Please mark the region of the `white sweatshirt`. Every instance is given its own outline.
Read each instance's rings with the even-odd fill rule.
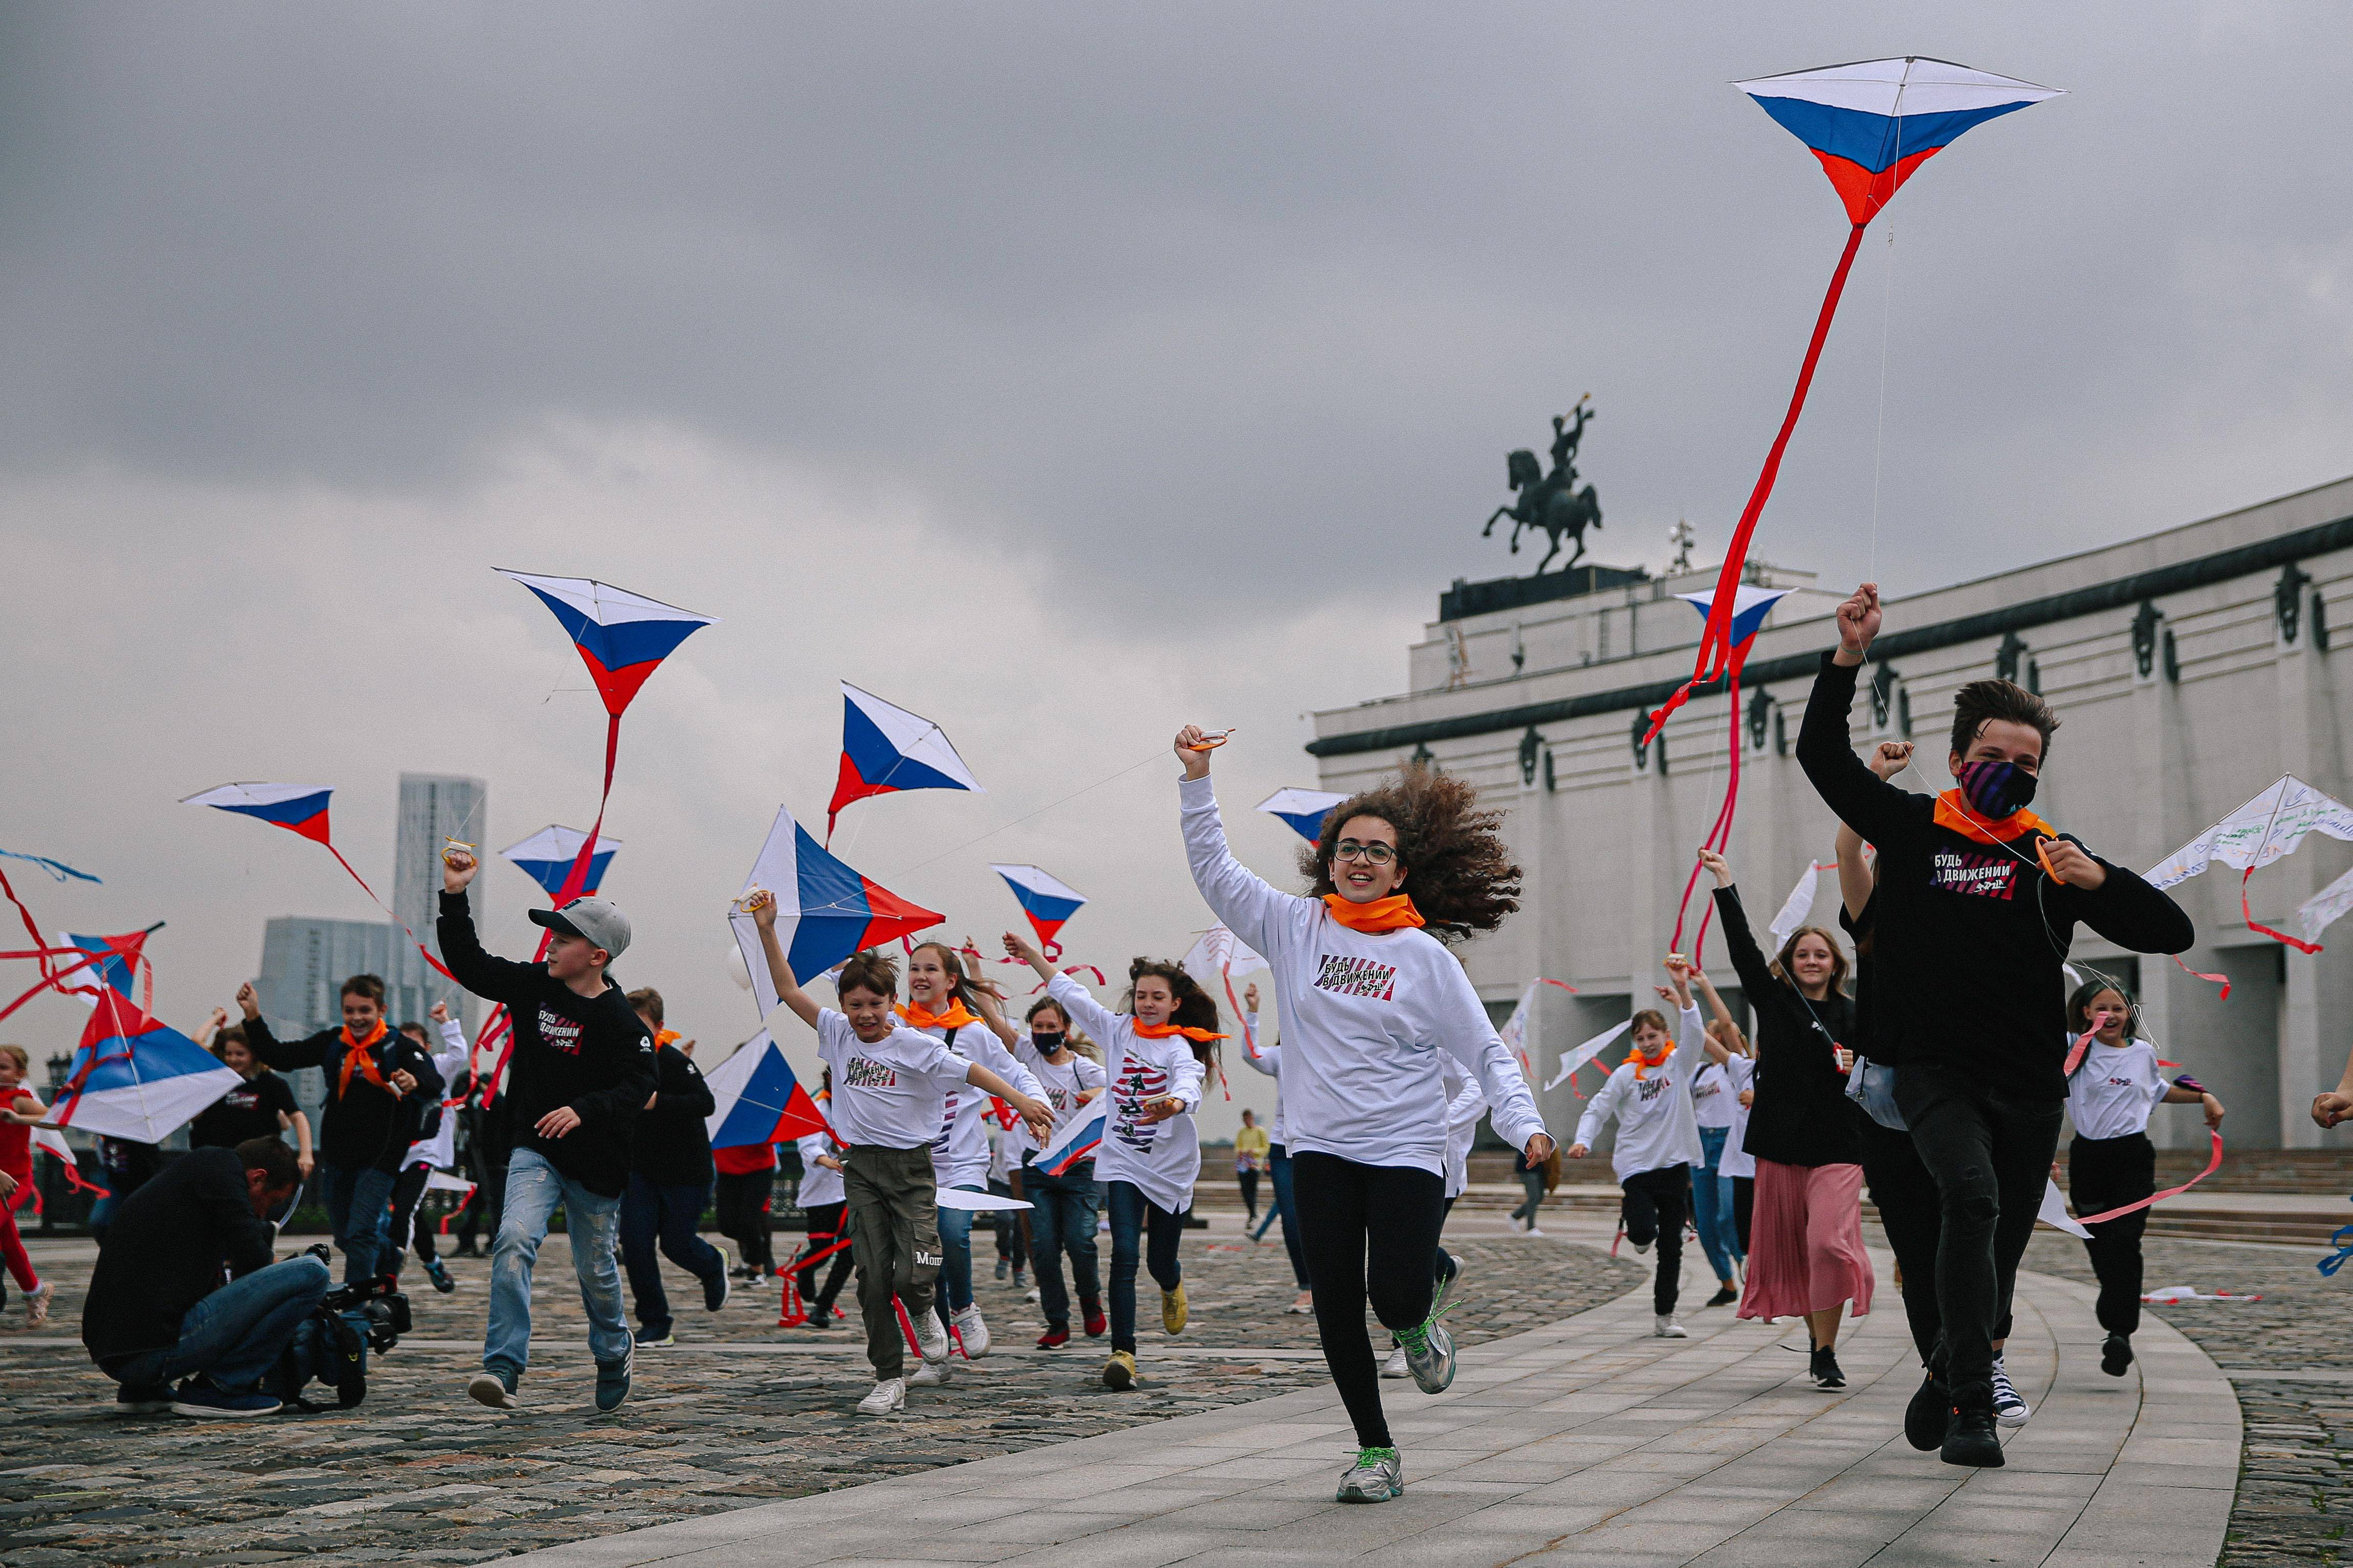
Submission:
[[[820,1008],[817,1030],[820,1057],[832,1072],[830,1121],[843,1143],[905,1150],[926,1146],[938,1136],[946,1094],[965,1081],[972,1065],[934,1037],[898,1024],[882,1040],[871,1044],[859,1039],[844,1014]]]
[[[942,1123],[933,1142],[935,1183],[939,1186],[985,1188],[988,1158],[984,1118],[991,1114],[991,1096],[985,1090],[961,1083],[949,1089],[943,1109]],[[915,1032],[941,1041],[957,1055],[994,1071],[1024,1094],[1044,1100],[1044,1087],[1004,1045],[983,1020],[953,1028],[934,1024]]]
[[[1288,1151],[1279,1075],[1282,1047],[1265,1043],[1260,1027],[1260,1014],[1252,1013],[1247,1018],[1248,1040],[1243,1043],[1241,1055],[1245,1064],[1256,1071],[1277,1079],[1277,1096],[1273,1114],[1267,1125],[1271,1144],[1284,1147],[1287,1157]]]
[[[2145,1131],[2154,1109],[2171,1087],[2159,1069],[2156,1047],[2145,1039],[2131,1039],[2120,1047],[2106,1047],[2094,1038],[2074,1075],[2068,1080],[2068,1112],[2078,1136],[2092,1140],[2114,1139]]]
[[[829,1137],[820,1133],[804,1136],[796,1141],[804,1171],[798,1190],[797,1206],[805,1209],[845,1202],[846,1196],[842,1173],[816,1163],[818,1156],[828,1154],[839,1160],[839,1155]]]
[[[1459,1198],[1467,1188],[1467,1159],[1479,1121],[1487,1110],[1484,1091],[1476,1079],[1464,1075],[1450,1058],[1444,1061],[1443,1086],[1453,1095],[1448,1106],[1444,1196],[1449,1199]]]
[[[1685,1007],[1679,1017],[1680,1044],[1659,1065],[1644,1068],[1639,1079],[1631,1055],[1612,1072],[1604,1086],[1588,1103],[1579,1121],[1576,1142],[1590,1148],[1603,1125],[1614,1116],[1620,1124],[1612,1152],[1612,1168],[1621,1183],[1633,1175],[1685,1163],[1697,1168],[1704,1161],[1693,1108],[1692,1085],[1698,1066],[1706,1065],[1698,1041],[1704,1037],[1696,1007]]]
[[[436,1169],[448,1170],[455,1165],[454,1140],[458,1122],[458,1109],[445,1104],[437,1133],[411,1144],[403,1162],[405,1165],[422,1163]],[[438,1026],[445,1048],[432,1057],[444,1085],[445,1099],[454,1097],[461,1075],[466,1071],[471,1049],[460,1024],[452,1019]]]
[[[1016,1043],[1013,1055],[1033,1073],[1043,1090],[1042,1097],[1053,1110],[1057,1130],[1084,1101],[1088,1091],[1104,1088],[1107,1079],[1103,1065],[1074,1050],[1068,1052],[1068,1060],[1060,1067],[1047,1060],[1035,1045],[1026,1040]],[[1044,1146],[1029,1134],[1027,1123],[1017,1121],[1008,1133],[1014,1142],[1008,1160],[1018,1165],[1023,1154],[1034,1152]]]
[[[1722,1066],[1710,1061],[1695,1075],[1693,1085],[1695,1121],[1702,1130],[1729,1129],[1736,1105],[1735,1092]]]
[[[1281,892],[1241,866],[1229,851],[1209,779],[1180,782],[1183,828],[1194,879],[1211,911],[1270,963],[1285,1032],[1280,1072],[1288,1151],[1324,1152],[1364,1164],[1416,1168],[1444,1175],[1448,1098],[1442,1087],[1439,1056],[1450,1055],[1482,1086],[1499,1135],[1517,1148],[1546,1129],[1519,1066],[1503,1045],[1459,960],[1425,930],[1360,933],[1338,923],[1322,900]]]
[[[1085,986],[1065,974],[1057,974],[1048,992],[1104,1051],[1108,1104],[1103,1135],[1092,1161],[1097,1183],[1123,1180],[1134,1184],[1155,1206],[1174,1214],[1189,1210],[1201,1163],[1195,1116],[1201,1096],[1205,1070],[1186,1037],[1146,1038],[1134,1033],[1133,1017],[1106,1010]],[[1185,1107],[1179,1113],[1157,1123],[1143,1120],[1144,1102],[1172,1095]]]
[[[1755,1158],[1743,1148],[1751,1107],[1739,1103],[1738,1093],[1753,1089],[1755,1079],[1754,1058],[1733,1056],[1722,1067],[1728,1092],[1732,1095],[1732,1119],[1727,1132],[1725,1143],[1716,1167],[1719,1177],[1756,1178]]]

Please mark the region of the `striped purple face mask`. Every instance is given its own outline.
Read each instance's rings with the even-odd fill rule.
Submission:
[[[2031,803],[2036,790],[2037,776],[2010,763],[1985,760],[1964,763],[1955,773],[1957,784],[1973,810],[1989,821],[2005,818]]]

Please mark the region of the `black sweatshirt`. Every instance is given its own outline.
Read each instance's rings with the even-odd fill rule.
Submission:
[[[694,1062],[673,1046],[658,1047],[656,1067],[659,1087],[653,1107],[640,1113],[632,1134],[631,1170],[659,1185],[710,1185],[715,1173],[706,1121],[715,1110],[715,1097]]]
[[[1790,980],[1775,975],[1752,937],[1736,888],[1721,888],[1714,893],[1727,951],[1755,1018],[1756,1075],[1744,1149],[1754,1156],[1785,1164],[1810,1166],[1862,1162],[1859,1109],[1845,1098],[1846,1077],[1837,1069],[1834,1047],[1855,1047],[1853,1003],[1836,991],[1819,1001],[1808,1001]]]
[[[559,1173],[603,1197],[619,1197],[628,1184],[631,1127],[657,1088],[654,1041],[617,985],[611,984],[591,999],[550,975],[544,963],[524,963],[491,957],[480,945],[465,896],[443,892],[437,928],[445,963],[469,991],[508,1006],[513,1044],[506,1089],[515,1148],[532,1150],[548,1161]],[[568,1106],[583,1124],[561,1138],[544,1138],[534,1129],[546,1113]]]
[[[410,1144],[417,1139],[428,1106],[443,1093],[444,1084],[431,1057],[406,1037],[388,1028],[370,1055],[387,1086],[394,1071],[405,1070],[416,1076],[417,1089],[403,1096],[368,1081],[355,1065],[346,1087],[340,1084],[346,1048],[340,1026],[291,1043],[276,1040],[264,1018],[248,1018],[243,1026],[250,1051],[266,1065],[284,1071],[317,1066],[324,1076],[326,1099],[317,1139],[317,1158],[345,1172],[371,1169],[396,1172]]]
[[[177,1344],[185,1311],[222,1285],[224,1268],[238,1278],[271,1264],[274,1230],[252,1212],[243,1163],[231,1149],[192,1150],[169,1164],[122,1202],[111,1223],[90,1281],[82,1319],[82,1340],[95,1363],[111,1373],[125,1357]]]
[[[2039,868],[2031,830],[2000,848],[1935,825],[1935,797],[1907,792],[1876,777],[1851,748],[1847,726],[1860,666],[1841,666],[1827,653],[1810,697],[1798,746],[1799,760],[1827,805],[1878,850],[1878,884],[1873,911],[1873,981],[1879,995],[1869,1054],[1875,1062],[1946,1069],[2024,1098],[2059,1100],[2065,1096],[2065,957],[2079,921],[2128,952],[2179,953],[2196,940],[2191,921],[2168,897],[2129,870],[2100,859],[2106,877],[2098,889],[2052,882]]]

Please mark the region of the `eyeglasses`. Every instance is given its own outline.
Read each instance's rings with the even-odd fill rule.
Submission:
[[[1374,867],[1388,865],[1397,857],[1392,846],[1377,842],[1367,844],[1352,839],[1343,839],[1336,844],[1334,850],[1334,860],[1343,863],[1353,863],[1360,858]]]

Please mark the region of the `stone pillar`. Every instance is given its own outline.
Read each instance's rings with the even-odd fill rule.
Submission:
[[[2309,1118],[2308,1108],[2319,1073],[2322,1037],[2316,960],[2290,949],[2284,952],[2285,981],[2280,1010],[2277,1052],[2282,1148],[2318,1147],[2324,1135]],[[2319,657],[2310,650],[2309,617],[2298,616],[2294,639],[2281,627],[2281,645],[2274,665],[2280,769],[2325,789],[2327,783],[2314,780],[2316,716],[2313,710],[2314,667]],[[2318,858],[2306,850],[2288,856],[2258,872],[2266,908],[2279,930],[2291,930],[2292,910],[2318,890]]]
[[[2189,766],[2180,744],[2179,689],[2166,675],[2157,650],[2163,627],[2152,620],[2149,635],[2149,668],[2137,672],[2132,698],[2133,784],[2128,840],[2103,852],[2130,857],[2126,863],[2137,868],[2153,867],[2203,825],[2189,826],[2183,790]],[[2142,956],[2139,1001],[2146,1035],[2162,1046],[2178,1043],[2176,994],[2181,987],[2207,985],[2186,973],[2165,955]],[[2148,1132],[2157,1148],[2187,1147],[2182,1119],[2163,1113],[2152,1117]],[[2195,914],[2197,900],[2184,899],[2184,908]],[[2186,956],[2197,968],[2212,968]]]

